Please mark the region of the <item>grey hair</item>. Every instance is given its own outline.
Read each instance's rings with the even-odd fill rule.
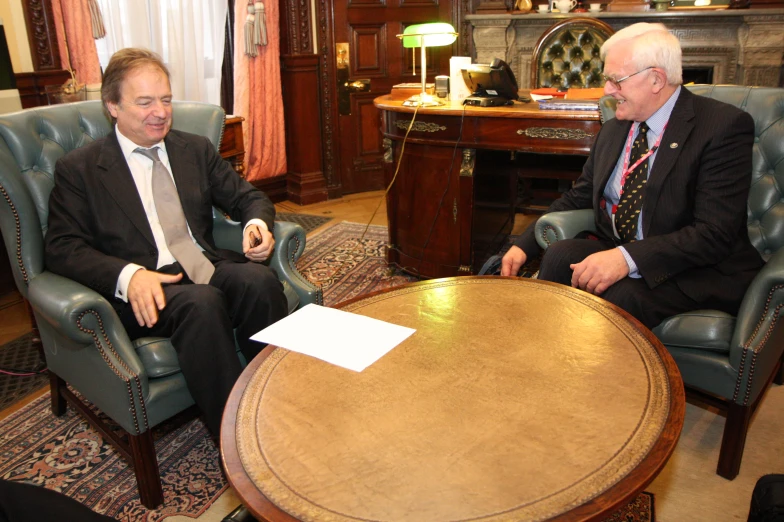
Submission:
[[[667,77],[668,85],[682,85],[682,51],[678,38],[669,32],[663,24],[657,23],[637,23],[624,28],[612,35],[602,46],[600,52],[601,59],[604,60],[611,49],[620,44],[633,46],[633,62],[638,70],[653,66],[663,69]]]

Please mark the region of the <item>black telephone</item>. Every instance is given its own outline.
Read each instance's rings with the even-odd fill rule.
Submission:
[[[464,105],[479,106],[496,106],[511,105],[513,101],[518,99],[518,86],[514,74],[508,64],[497,58],[489,65],[473,64],[462,70],[463,76],[467,86],[471,89],[473,94],[464,101]]]

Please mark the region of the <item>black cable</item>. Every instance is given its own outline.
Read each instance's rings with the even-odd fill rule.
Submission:
[[[364,230],[358,241],[360,246],[371,224],[381,205],[385,200],[388,193],[396,181],[402,160],[406,142],[409,134],[414,125],[419,106],[415,106],[411,121],[410,121],[402,142],[397,164],[393,177],[381,197],[378,203],[366,225]],[[334,282],[347,262],[345,259],[334,272],[330,282]],[[388,243],[384,245],[388,250],[390,245]]]

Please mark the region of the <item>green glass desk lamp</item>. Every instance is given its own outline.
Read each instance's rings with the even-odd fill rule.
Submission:
[[[422,87],[421,93],[413,96],[406,100],[402,105],[409,106],[417,106],[422,107],[444,105],[437,97],[426,93],[426,47],[444,46],[452,44],[458,35],[450,23],[426,23],[407,26],[403,33],[396,36],[402,40],[404,48],[421,47],[421,65]]]

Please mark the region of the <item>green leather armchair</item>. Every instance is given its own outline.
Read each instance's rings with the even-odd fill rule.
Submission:
[[[782,383],[781,362],[784,346],[782,328],[777,326],[784,303],[784,208],[784,89],[734,86],[695,85],[688,87],[692,92],[724,101],[745,110],[753,117],[755,124],[752,181],[748,204],[748,226],[750,239],[767,262],[746,292],[737,317],[716,310],[700,310],[668,318],[652,330],[675,358],[686,387],[708,402],[726,409],[727,415],[717,471],[719,475],[731,480],[738,475],[750,419],[771,382]],[[595,230],[593,210],[547,213],[536,222],[536,240],[544,248],[556,240],[572,237],[582,230]],[[615,100],[605,96],[600,102],[603,122],[614,117]]]
[[[95,427],[111,440],[134,467],[142,503],[150,509],[162,503],[163,495],[150,428],[193,405],[193,401],[180,371],[176,353],[167,338],[144,338],[131,342],[110,303],[95,291],[45,270],[42,239],[46,231],[49,195],[53,185],[53,172],[56,160],[68,152],[108,134],[113,128],[99,101],[89,101],[28,110],[0,117],[0,225],[17,287],[30,304],[39,330],[50,375],[52,406],[55,415],[63,415],[66,407],[65,399],[79,409]],[[290,311],[305,304],[323,302],[320,289],[311,284],[297,271],[295,263],[305,248],[305,234],[299,224],[276,222],[274,229],[276,248],[269,262],[283,283]],[[225,115],[220,107],[201,103],[173,102],[174,128],[207,136],[217,148],[222,137]],[[241,227],[214,210],[214,236],[219,247],[241,251]],[[88,400],[126,432],[120,436],[103,425],[81,399]],[[66,387],[66,383],[79,393],[79,398]]]

